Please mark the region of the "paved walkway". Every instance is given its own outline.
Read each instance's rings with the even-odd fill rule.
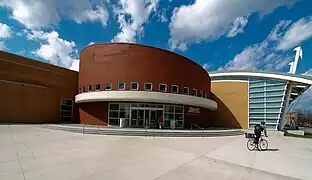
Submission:
[[[265,152],[249,152],[246,147],[246,140],[243,136],[208,138],[177,138],[129,137],[88,135],[47,129],[32,125],[0,125],[0,180],[11,179],[44,180],[83,180],[87,179],[96,180],[133,180],[189,180],[214,179],[219,180],[228,179],[235,180],[264,179],[268,180],[283,179],[312,179],[310,171],[312,164],[312,139],[300,139],[280,136],[270,131],[268,140],[270,148]]]

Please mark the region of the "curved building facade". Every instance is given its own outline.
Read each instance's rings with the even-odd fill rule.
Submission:
[[[154,128],[158,126],[159,119],[162,116],[164,120],[164,128],[169,128],[173,126],[176,128],[188,128],[193,124],[203,127],[208,127],[211,120],[211,112],[217,109],[217,103],[210,99],[211,95],[211,80],[206,70],[194,62],[182,56],[175,53],[152,47],[135,44],[119,43],[109,43],[105,44],[95,44],[87,47],[81,51],[80,58],[80,66],[78,86],[79,92],[74,101],[79,104],[80,121],[85,124],[96,124],[129,127],[146,127]]]

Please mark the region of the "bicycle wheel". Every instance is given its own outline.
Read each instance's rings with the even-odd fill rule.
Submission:
[[[267,150],[268,147],[268,143],[265,139],[261,139],[259,143],[260,150],[263,151]]]
[[[247,148],[251,151],[252,151],[256,148],[256,144],[255,144],[253,139],[249,139],[247,142]]]

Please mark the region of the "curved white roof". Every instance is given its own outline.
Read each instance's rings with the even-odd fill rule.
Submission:
[[[214,77],[251,77],[268,78],[280,80],[290,81],[301,84],[308,85],[308,86],[312,85],[312,78],[308,76],[300,75],[285,73],[268,72],[264,71],[221,71],[217,72],[210,72],[209,75],[213,81]]]
[[[211,110],[217,110],[217,104],[214,100],[194,96],[178,94],[166,93],[157,92],[139,91],[99,91],[97,92],[89,92],[83,93],[76,95],[75,100],[76,103],[92,102],[103,101],[112,102],[110,101],[137,102],[152,102],[161,103],[180,104],[200,107],[207,108]]]

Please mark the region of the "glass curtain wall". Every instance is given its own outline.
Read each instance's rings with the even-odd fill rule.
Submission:
[[[120,125],[120,118],[123,118],[127,121],[125,122],[129,122],[130,112],[130,104],[124,103],[110,103],[109,106],[109,125],[118,126]]]
[[[249,124],[252,129],[254,125],[259,124],[262,120],[266,121],[267,127],[269,129],[276,129],[280,121],[282,113],[282,109],[284,105],[285,95],[287,87],[287,83],[282,81],[272,80],[254,79],[250,79],[249,82]]]
[[[166,105],[165,108],[164,128],[171,128],[171,123],[174,119],[175,127],[176,128],[183,128],[184,126],[184,108],[183,106],[171,105]]]
[[[285,99],[287,87],[287,81],[283,81],[275,80],[264,78],[259,78],[237,77],[217,77],[212,80],[242,80],[249,81],[249,128],[254,128],[254,126],[262,121],[266,121],[267,127],[269,129],[277,129],[278,126],[282,117],[283,107],[285,103],[286,99]]]
[[[172,128],[172,122],[174,122],[174,128],[179,129],[184,128],[184,106],[176,105],[151,104],[137,103],[109,103],[109,125],[116,126],[120,126],[120,119],[123,117],[129,126],[130,116],[132,120],[136,120],[135,122],[131,122],[131,126],[135,127],[144,127],[144,123],[140,123],[140,120],[137,124],[137,117],[144,116],[139,112],[145,112],[146,118],[142,119],[143,120],[149,117],[151,124],[149,126],[153,128],[157,126],[151,123],[157,123],[159,119],[154,119],[163,115],[164,123],[164,128]]]

